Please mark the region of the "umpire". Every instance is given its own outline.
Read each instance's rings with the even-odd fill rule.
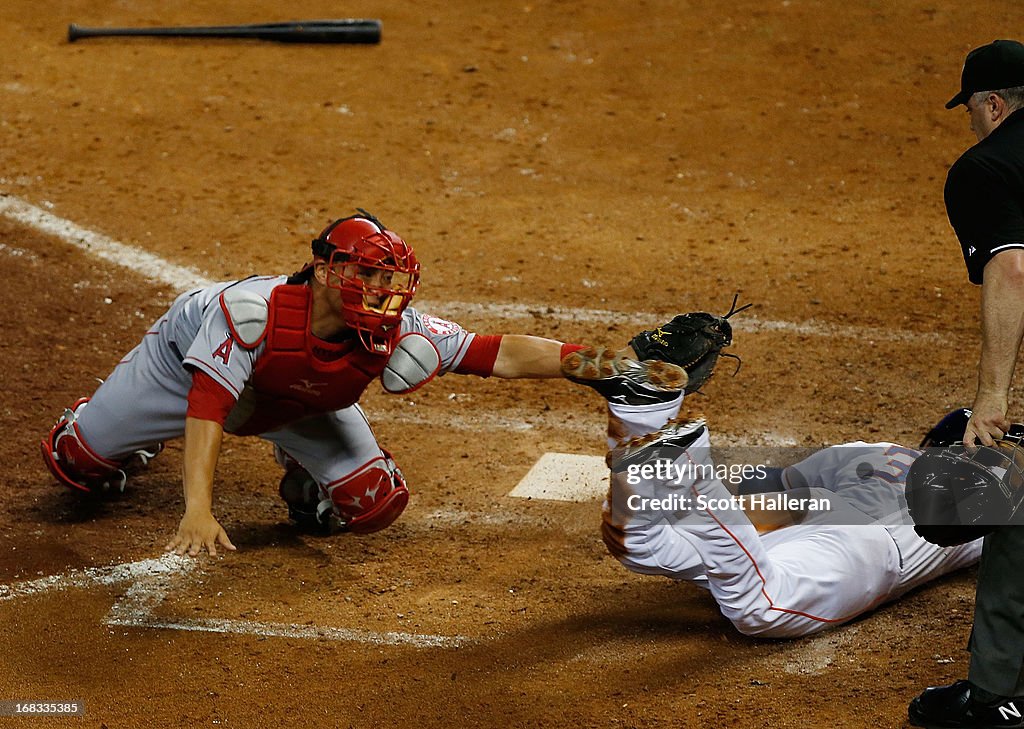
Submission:
[[[945,106],[951,109],[965,104],[978,143],[966,151],[950,168],[944,189],[948,217],[961,245],[971,284],[981,284],[981,320],[982,346],[978,369],[978,388],[963,441],[988,445],[1006,433],[1009,390],[1024,330],[1024,110],[1024,45],[1016,41],[998,40],[969,52],[962,71],[961,90]],[[928,688],[909,704],[910,723],[925,727],[1024,727],[1024,526],[995,528],[985,539],[978,576],[974,622],[969,647],[971,657],[968,678],[946,686]]]

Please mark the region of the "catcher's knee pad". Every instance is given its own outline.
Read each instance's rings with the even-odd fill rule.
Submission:
[[[408,504],[409,491],[403,475],[387,451],[383,451],[381,456],[366,464],[353,473],[323,487],[346,531],[362,534],[378,531],[387,527],[396,520]]]
[[[81,436],[76,422],[78,415],[88,402],[88,398],[80,398],[71,408],[67,409],[51,430],[47,438],[41,441],[41,450],[44,463],[53,476],[62,484],[74,490],[89,493],[114,488],[122,491],[127,480],[121,463],[103,457],[93,451]]]

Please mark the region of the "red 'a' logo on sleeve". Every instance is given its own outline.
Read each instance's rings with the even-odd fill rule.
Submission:
[[[228,365],[234,341],[230,334],[229,334],[225,340],[213,353],[213,358],[221,360],[224,365]]]

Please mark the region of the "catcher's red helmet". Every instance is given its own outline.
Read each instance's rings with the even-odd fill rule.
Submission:
[[[359,208],[359,214],[338,220],[326,227],[312,243],[312,254],[327,263],[327,286],[341,291],[342,314],[346,323],[357,331],[366,348],[380,352],[390,352],[401,321],[402,313],[413,297],[419,282],[420,266],[412,248],[399,236],[386,228],[371,214]]]

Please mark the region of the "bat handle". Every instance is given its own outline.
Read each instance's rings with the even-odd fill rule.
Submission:
[[[82,38],[90,38],[109,34],[113,34],[103,28],[89,27],[81,26],[72,22],[68,27],[68,42],[70,43]]]

